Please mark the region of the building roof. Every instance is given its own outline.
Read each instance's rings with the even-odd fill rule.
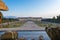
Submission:
[[[8,9],[8,8],[5,4],[5,3],[0,0],[0,10],[3,11],[7,11]]]

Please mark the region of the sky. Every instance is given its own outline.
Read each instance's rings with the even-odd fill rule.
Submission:
[[[10,16],[23,17],[38,17],[49,18],[55,16],[60,15],[60,0],[3,0],[4,3],[6,3],[4,4],[8,6],[9,10],[7,11],[2,11],[3,15],[6,16]]]

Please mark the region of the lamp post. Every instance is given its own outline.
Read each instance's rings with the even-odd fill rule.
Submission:
[[[8,11],[8,8],[2,0],[0,0],[0,24],[2,24],[2,16],[3,16],[1,11]]]

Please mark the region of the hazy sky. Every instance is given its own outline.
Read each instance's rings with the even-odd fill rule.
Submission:
[[[11,16],[24,17],[44,17],[44,18],[48,17],[46,18],[56,16],[60,14],[60,0],[3,0],[3,3],[4,1],[7,6],[8,6],[9,10],[8,11],[4,11],[3,14],[5,16]]]

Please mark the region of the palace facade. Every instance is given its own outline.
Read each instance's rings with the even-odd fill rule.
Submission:
[[[17,18],[21,21],[41,21],[42,19],[42,17],[19,17]]]

